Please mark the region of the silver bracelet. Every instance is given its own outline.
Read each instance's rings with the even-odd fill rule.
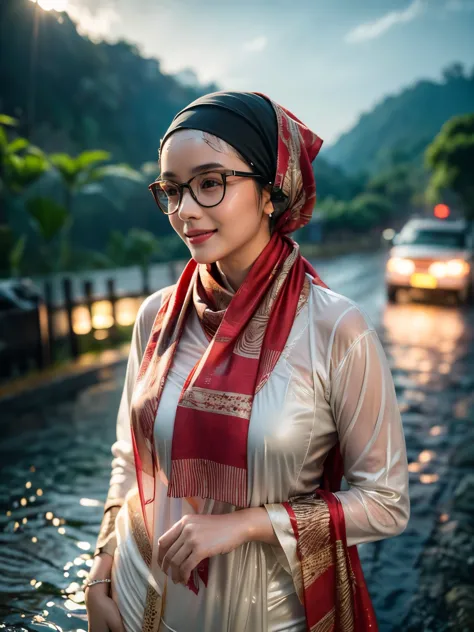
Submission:
[[[111,579],[107,578],[106,579],[86,580],[83,585],[83,588],[84,590],[89,587],[95,584],[104,583],[111,583]]]

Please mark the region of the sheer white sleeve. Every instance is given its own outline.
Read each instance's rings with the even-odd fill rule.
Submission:
[[[108,493],[104,508],[104,514],[97,541],[94,555],[105,552],[112,555],[116,546],[115,535],[115,518],[127,494],[136,484],[136,476],[130,426],[130,408],[134,385],[141,361],[155,317],[161,305],[162,296],[165,289],[148,297],[141,306],[134,326],[126,373],[125,381],[118,413],[116,427],[116,439],[111,448],[113,459]]]
[[[341,452],[344,464],[344,473],[349,489],[335,493],[343,505],[346,524],[348,546],[398,535],[405,529],[409,516],[408,473],[405,440],[393,382],[386,357],[376,332],[370,327],[353,336],[353,323],[362,320],[359,312],[352,317],[343,320],[331,351],[331,361],[330,382],[327,394],[338,432]]]
[[[386,357],[377,334],[356,306],[348,302],[330,329],[322,327],[317,323],[312,352],[317,361],[313,367],[314,376],[321,376],[326,407],[317,407],[315,423],[319,423],[317,415],[330,415],[336,428],[344,465],[345,484],[342,491],[335,493],[343,505],[348,546],[395,536],[403,532],[409,517],[408,473],[405,440],[393,382]],[[265,505],[280,545],[273,548],[278,560],[293,576],[298,593],[301,593],[301,572],[296,548],[296,541],[289,516],[281,503]]]

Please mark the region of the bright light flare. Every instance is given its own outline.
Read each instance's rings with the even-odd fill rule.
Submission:
[[[438,278],[453,277],[459,277],[466,276],[470,271],[470,267],[469,263],[461,259],[456,259],[445,262],[434,262],[429,269],[429,273]]]
[[[62,12],[67,10],[69,4],[69,0],[31,0],[38,4],[43,10],[48,11],[53,10],[58,12]]]
[[[415,270],[415,265],[413,261],[409,259],[406,259],[394,257],[389,259],[387,263],[387,267],[388,271],[396,273],[402,275],[406,276],[410,276]]]

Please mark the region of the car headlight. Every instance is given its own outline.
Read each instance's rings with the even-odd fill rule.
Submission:
[[[469,263],[461,259],[456,259],[454,260],[448,261],[447,266],[447,272],[448,276],[464,276],[470,273],[470,267]]]
[[[456,259],[445,262],[434,262],[429,268],[429,273],[438,278],[451,277],[459,277],[467,275],[470,271],[470,267],[469,263],[461,259]]]
[[[395,257],[389,259],[387,263],[387,270],[401,275],[410,276],[415,270],[415,265],[413,261],[409,259],[406,259]]]
[[[447,264],[444,262],[435,262],[430,265],[430,266],[428,270],[429,273],[437,278],[442,278],[446,276],[447,276]]]

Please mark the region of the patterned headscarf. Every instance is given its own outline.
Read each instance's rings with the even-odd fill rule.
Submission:
[[[215,135],[236,149],[254,171],[263,176],[271,188],[276,228],[280,234],[288,234],[308,223],[311,217],[316,200],[316,192],[312,164],[321,147],[323,141],[290,112],[260,93],[222,91],[206,95],[194,101],[176,115],[161,142],[161,149],[172,134],[181,129],[195,129]]]

